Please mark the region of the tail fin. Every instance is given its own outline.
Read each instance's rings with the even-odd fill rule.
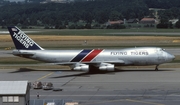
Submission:
[[[15,26],[10,26],[12,27],[8,27],[9,32],[13,40],[14,44],[16,48],[16,49],[21,50],[43,50],[43,48],[42,48],[30,38],[22,31],[17,27]]]

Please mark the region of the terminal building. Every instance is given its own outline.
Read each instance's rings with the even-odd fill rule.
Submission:
[[[0,81],[0,105],[29,105],[30,95],[30,84],[29,86],[28,81]]]

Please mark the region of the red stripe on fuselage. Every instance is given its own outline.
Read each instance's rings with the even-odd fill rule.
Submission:
[[[91,53],[84,58],[81,62],[89,62],[93,59],[101,52],[102,52],[102,50],[96,49],[94,49]]]

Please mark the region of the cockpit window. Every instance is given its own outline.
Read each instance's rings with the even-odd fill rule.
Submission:
[[[165,49],[161,49],[164,51],[165,51]]]

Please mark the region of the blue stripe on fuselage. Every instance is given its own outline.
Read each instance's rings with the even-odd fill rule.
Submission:
[[[79,62],[88,54],[93,50],[84,50],[82,51],[75,57],[70,61],[72,62]]]

